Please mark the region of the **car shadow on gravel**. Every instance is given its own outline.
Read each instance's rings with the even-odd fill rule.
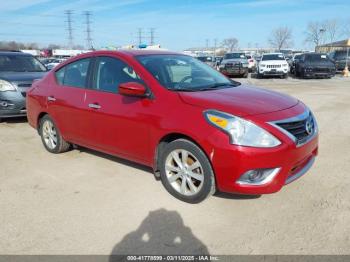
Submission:
[[[261,197],[261,195],[249,195],[237,194],[221,192],[217,192],[214,194],[214,198],[215,197],[226,199],[241,200],[246,200],[257,199]]]
[[[126,165],[133,168],[139,169],[146,172],[153,174],[153,169],[150,167],[140,164],[124,159],[111,155],[101,152],[79,146],[75,146],[74,149],[84,153],[90,154],[95,156],[109,160],[123,165]]]
[[[184,224],[184,222],[180,214],[176,211],[170,211],[163,208],[154,211],[150,211],[147,217],[142,222],[135,231],[133,231],[124,236],[122,240],[114,246],[108,262],[125,261],[126,259],[122,255],[160,255],[181,255],[185,254],[198,255],[209,255],[208,247],[195,236],[190,228]]]
[[[155,176],[152,168],[144,165],[140,164],[111,155],[101,152],[79,146],[74,146],[74,149],[79,151],[80,152],[90,154],[99,157],[124,165],[141,170],[145,172],[152,174],[155,178],[157,180],[161,179]],[[247,195],[235,194],[220,192],[219,191],[214,194],[214,197],[236,200],[243,200],[256,199],[261,197],[261,195]]]
[[[26,123],[27,121],[27,117],[23,116],[25,117],[15,117],[0,119],[0,124],[6,123],[9,124]]]

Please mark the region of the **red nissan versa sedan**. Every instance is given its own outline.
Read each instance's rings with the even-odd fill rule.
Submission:
[[[318,152],[318,131],[316,122],[312,113],[303,103],[292,97],[271,91],[240,84],[227,78],[207,65],[190,56],[169,52],[132,50],[128,51],[98,51],[77,56],[56,67],[41,80],[34,82],[27,95],[27,105],[29,124],[38,130],[45,148],[52,153],[59,153],[69,150],[72,144],[80,145],[153,167],[154,171],[170,194],[183,201],[191,203],[198,203],[217,190],[245,194],[265,194],[279,191],[282,187],[303,175],[312,165]]]

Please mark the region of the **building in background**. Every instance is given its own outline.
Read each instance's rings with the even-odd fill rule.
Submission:
[[[315,51],[317,52],[326,53],[331,52],[337,50],[348,50],[350,47],[350,39],[345,39],[345,40],[329,43],[317,46],[316,45]]]

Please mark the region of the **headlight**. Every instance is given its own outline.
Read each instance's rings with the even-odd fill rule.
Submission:
[[[260,67],[265,67],[267,65],[263,64],[259,64]]]
[[[3,80],[0,79],[0,92],[9,91],[15,91],[16,89],[16,87],[14,85],[7,81]]]
[[[287,67],[289,65],[287,64],[283,64],[283,67]]]
[[[225,64],[221,64],[220,63],[219,68],[224,68],[225,66]]]
[[[265,130],[251,122],[236,116],[214,110],[209,110],[204,112],[204,114],[208,122],[214,126],[220,129],[229,135],[231,144],[254,147],[275,147],[281,144],[279,140]]]

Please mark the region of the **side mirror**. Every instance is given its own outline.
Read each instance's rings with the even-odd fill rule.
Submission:
[[[145,86],[137,82],[126,82],[128,83],[123,83],[119,85],[119,93],[126,96],[147,97],[147,90]]]

